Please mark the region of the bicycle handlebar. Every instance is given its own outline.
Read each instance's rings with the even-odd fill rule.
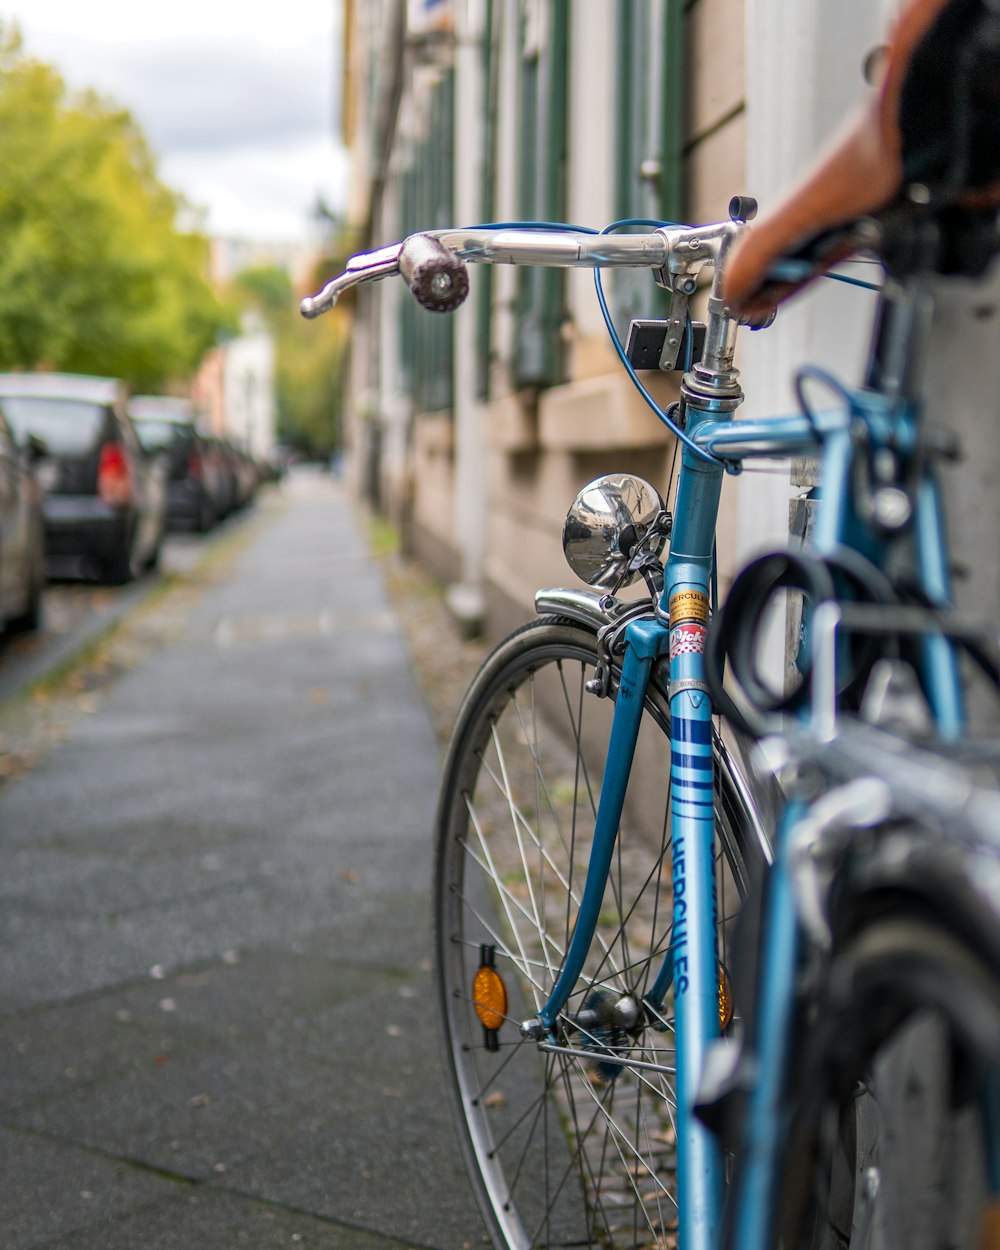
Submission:
[[[600,234],[571,230],[508,227],[432,230],[413,235],[398,243],[349,258],[344,272],[325,285],[320,292],[301,301],[300,312],[310,320],[330,310],[343,293],[359,284],[401,274],[421,304],[436,311],[449,311],[463,300],[469,286],[463,262],[554,267],[646,268],[661,272],[658,281],[669,287],[678,278],[677,290],[689,295],[695,288],[690,278],[704,263],[716,263],[725,243],[743,228],[742,221],[729,221],[696,227],[664,227],[645,234]]]

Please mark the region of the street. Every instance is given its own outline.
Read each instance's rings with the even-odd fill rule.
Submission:
[[[86,650],[73,661],[37,660],[53,638],[17,640],[0,662],[0,747],[5,763],[0,809],[4,869],[0,921],[0,1169],[0,1245],[6,1250],[178,1250],[193,1247],[478,1247],[484,1242],[446,1106],[429,969],[431,833],[440,750],[418,692],[400,628],[347,497],[326,474],[305,472],[264,495],[253,511],[207,541],[173,540],[164,557],[165,576],[119,591],[57,586],[46,608]],[[25,668],[50,674],[25,691]]]

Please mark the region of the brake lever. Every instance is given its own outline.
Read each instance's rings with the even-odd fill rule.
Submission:
[[[348,259],[344,272],[331,280],[316,294],[304,298],[300,304],[300,314],[307,319],[314,319],[332,308],[343,293],[362,282],[379,280],[399,273],[399,260],[403,247],[403,241],[369,252],[359,254]]]

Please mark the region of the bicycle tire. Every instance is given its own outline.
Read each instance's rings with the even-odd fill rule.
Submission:
[[[614,673],[608,699],[584,691],[598,658],[596,636],[574,623],[543,617],[501,642],[475,678],[460,711],[446,760],[437,821],[435,867],[436,975],[447,1057],[446,1072],[468,1171],[487,1227],[497,1247],[575,1245],[676,1246],[676,1187],[670,997],[661,1018],[625,1032],[617,1020],[565,1033],[569,1053],[546,1053],[522,1038],[517,1024],[537,1012],[555,979],[575,919],[617,685]],[[610,996],[625,994],[641,1001],[669,946],[671,921],[669,841],[669,708],[661,674],[654,671],[598,934],[566,1012],[605,1009]],[[763,854],[729,755],[717,740],[717,891],[721,958],[726,962],[735,911]],[[485,945],[506,981],[510,1005],[493,1051],[472,1006],[472,982]],[[637,1061],[655,1064],[661,1071],[631,1066]],[[604,1062],[613,1051],[628,1062]]]
[[[1000,1063],[1000,967],[969,939],[935,916],[889,909],[867,922],[835,951],[818,1017],[823,1020],[802,1049],[797,1113],[786,1158],[798,1162],[786,1174],[780,1241],[787,1247],[829,1248],[856,1245],[876,1250],[973,1249],[992,1243],[983,1231],[1000,1232],[1000,1207],[989,1197],[982,1095],[985,1075]]]

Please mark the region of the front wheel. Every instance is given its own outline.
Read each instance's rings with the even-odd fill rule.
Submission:
[[[674,1247],[677,1239],[674,1058],[672,990],[653,1008],[649,997],[671,943],[669,708],[657,674],[649,687],[628,796],[595,938],[584,971],[560,1019],[554,1050],[524,1039],[518,1027],[544,1004],[560,968],[573,930],[585,876],[617,688],[616,674],[607,699],[586,691],[598,658],[595,635],[578,625],[543,618],[501,642],[475,679],[459,714],[445,767],[436,831],[435,898],[437,975],[451,1089],[470,1177],[490,1233],[498,1247],[569,1246]],[[761,854],[729,756],[716,739],[716,878],[720,957],[725,965],[737,908]],[[476,1015],[474,997],[496,1014]]]

